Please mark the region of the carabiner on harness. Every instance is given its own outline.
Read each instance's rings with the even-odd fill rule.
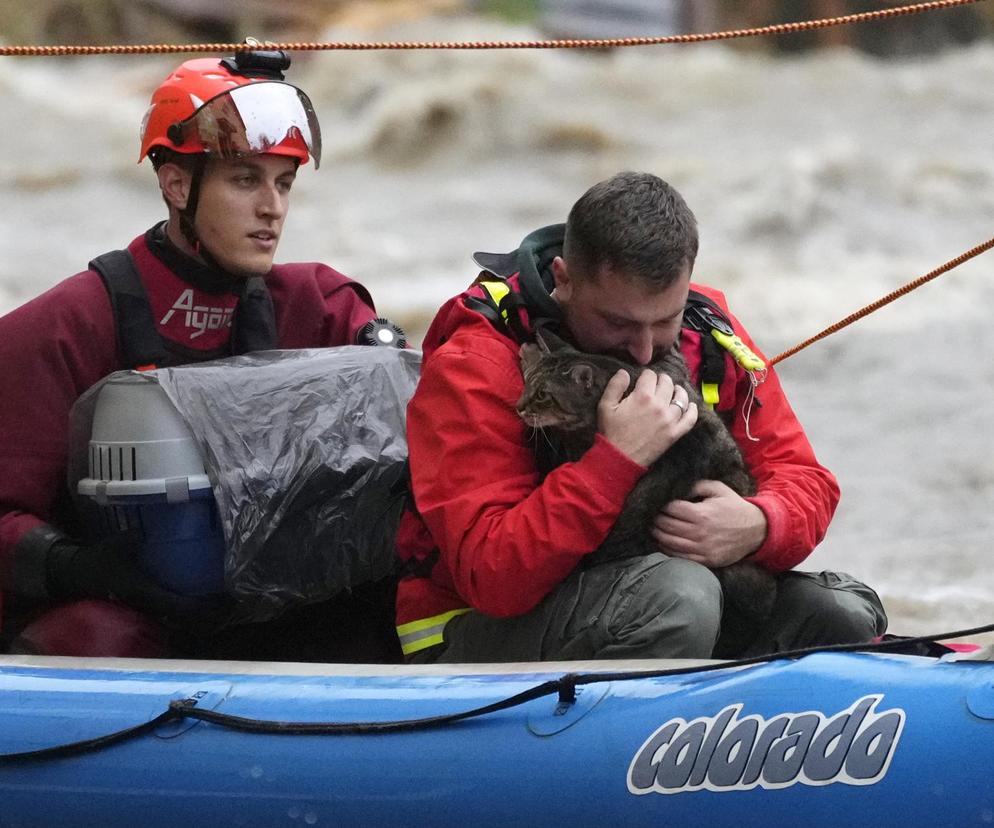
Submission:
[[[683,325],[705,336],[709,336],[734,358],[737,363],[759,384],[765,379],[766,363],[748,347],[734,331],[727,317],[708,302],[691,297],[685,309]]]
[[[758,386],[765,381],[768,369],[764,361],[749,348],[734,331],[729,320],[720,309],[714,306],[707,297],[692,291],[684,312],[683,325],[701,335],[702,361],[701,372],[701,392],[705,403],[713,410],[719,401],[719,385],[724,373],[724,359],[723,352],[727,351],[748,375],[750,387],[742,407],[742,413],[748,439],[755,441],[750,430],[750,420]]]

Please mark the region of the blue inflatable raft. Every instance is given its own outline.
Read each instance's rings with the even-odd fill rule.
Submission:
[[[706,662],[561,663],[432,667],[93,660],[0,655],[0,826],[194,826],[357,825],[384,826],[763,826],[964,826],[994,824],[994,662],[983,657],[945,659],[863,653],[824,653],[745,666]]]

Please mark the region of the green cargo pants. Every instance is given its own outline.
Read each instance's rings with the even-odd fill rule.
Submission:
[[[771,616],[757,628],[745,628],[741,619],[724,616],[721,589],[712,571],[696,563],[656,553],[576,570],[531,612],[511,618],[493,618],[474,611],[452,618],[444,628],[443,643],[411,655],[409,662],[422,663],[494,662],[661,658],[734,658],[780,652],[801,647],[867,641],[884,632],[887,618],[877,594],[871,589],[845,573],[788,571],[778,577],[777,596]]]

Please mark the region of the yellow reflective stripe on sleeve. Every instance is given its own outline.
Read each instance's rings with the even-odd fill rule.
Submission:
[[[714,339],[725,349],[730,352],[739,365],[748,371],[761,371],[767,366],[736,334],[726,334],[714,328],[711,332]]]
[[[719,387],[717,383],[702,383],[701,388],[702,396],[705,403],[712,411],[719,401]]]
[[[483,281],[478,283],[491,298],[498,310],[500,309],[500,301],[511,291],[505,282],[499,281]],[[507,311],[500,311],[502,317],[507,322]]]
[[[443,630],[448,621],[456,616],[470,612],[470,608],[459,608],[435,616],[406,623],[396,628],[404,655],[409,655],[432,646],[443,643]]]

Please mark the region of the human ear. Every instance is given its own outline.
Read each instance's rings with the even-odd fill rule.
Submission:
[[[573,281],[569,274],[567,265],[564,259],[557,255],[553,260],[551,266],[554,282],[556,299],[561,302],[569,300],[573,289]]]
[[[178,210],[182,210],[186,207],[190,192],[192,177],[190,173],[173,163],[165,163],[158,169],[157,174],[161,192],[168,205]]]

